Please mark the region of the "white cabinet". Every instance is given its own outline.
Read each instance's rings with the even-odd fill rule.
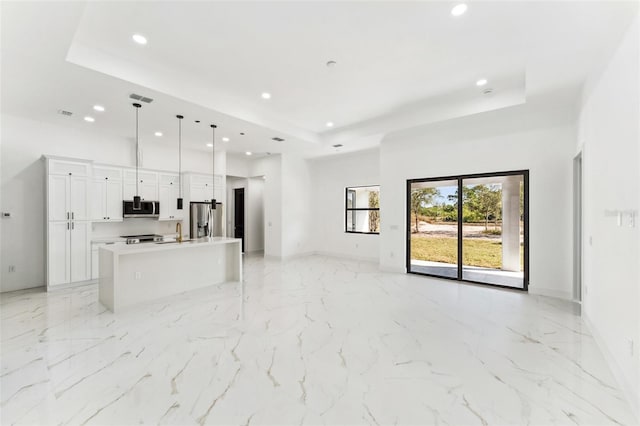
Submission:
[[[140,170],[138,172],[138,188],[139,194],[142,200],[153,201],[158,201],[158,174],[155,172]],[[123,194],[124,200],[133,200],[133,198],[136,194],[136,174],[135,170],[124,170],[124,177]]]
[[[215,195],[217,202],[223,202],[224,193],[223,190],[222,176],[216,175],[214,181],[212,181],[211,175],[190,175],[188,180],[189,184],[189,197],[190,201],[200,201],[209,202],[212,198]],[[215,194],[214,194],[213,187],[215,181]]]
[[[70,221],[50,221],[48,225],[48,255],[47,259],[48,275],[47,288],[58,285],[90,280],[90,244],[91,222],[85,221]]]
[[[70,282],[70,269],[69,265],[70,253],[70,221],[64,221],[62,222],[50,222],[48,232],[48,245],[47,249],[48,253],[48,286],[63,284]]]
[[[159,220],[182,220],[184,217],[184,209],[188,208],[188,203],[183,202],[183,210],[177,210],[177,200],[179,196],[179,189],[177,185],[169,185],[159,185],[159,195],[160,211]]]
[[[87,162],[77,162],[48,158],[46,162],[47,178],[47,287],[90,280],[90,242],[91,225],[90,221],[91,213],[88,200],[91,184],[90,175],[91,165]]]
[[[71,228],[69,233],[70,243],[70,255],[69,260],[70,278],[70,282],[78,282],[90,280],[90,239],[91,223],[84,221],[71,221]]]
[[[91,186],[91,219],[95,222],[115,222],[123,220],[122,211],[123,191],[121,173],[121,169],[102,167],[94,167],[93,179]]]

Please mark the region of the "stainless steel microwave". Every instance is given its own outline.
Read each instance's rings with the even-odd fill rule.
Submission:
[[[134,209],[134,201],[123,201],[123,218],[158,218],[160,213],[160,208],[159,201],[146,201],[142,200],[140,209]]]

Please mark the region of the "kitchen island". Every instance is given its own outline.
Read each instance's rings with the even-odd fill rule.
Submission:
[[[242,282],[242,256],[240,239],[220,237],[193,240],[140,244],[105,246],[100,248],[99,257],[99,301],[114,312],[142,303],[199,288],[226,282]]]

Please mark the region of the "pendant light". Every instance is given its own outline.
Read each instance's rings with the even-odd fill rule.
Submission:
[[[139,194],[139,180],[138,176],[139,162],[139,130],[138,113],[140,108],[142,104],[136,103],[131,104],[135,107],[136,115],[136,176],[136,194],[133,199],[133,210],[141,210],[141,198]]]
[[[212,209],[216,209],[215,190],[215,130],[217,126],[214,124],[209,125],[212,129],[212,202]]]
[[[182,211],[183,207],[182,189],[181,176],[181,156],[182,152],[181,135],[181,124],[183,118],[185,118],[181,115],[176,115],[179,121],[179,177],[179,196],[177,199],[177,209]]]

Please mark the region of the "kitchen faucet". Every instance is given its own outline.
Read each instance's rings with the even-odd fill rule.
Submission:
[[[177,222],[176,227],[176,231],[178,234],[178,235],[176,239],[180,244],[183,240],[182,231],[182,227],[181,222]]]

